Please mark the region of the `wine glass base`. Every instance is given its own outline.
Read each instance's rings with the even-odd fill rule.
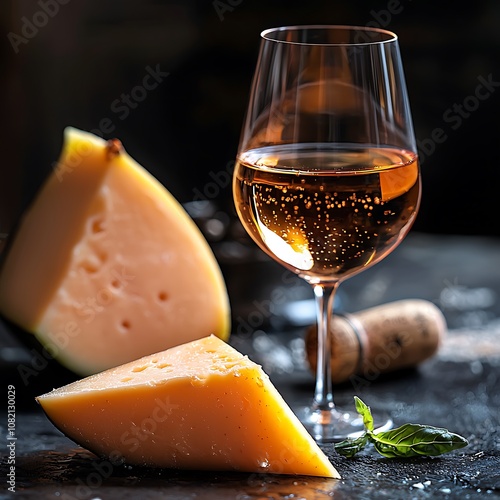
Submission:
[[[329,410],[322,410],[309,407],[294,408],[295,413],[317,443],[333,443],[341,441],[348,438],[354,438],[360,436],[365,430],[362,417],[357,412],[353,411],[345,410],[335,407]],[[372,414],[374,421],[374,432],[387,431],[393,426],[393,422],[388,413],[383,411],[372,409]]]

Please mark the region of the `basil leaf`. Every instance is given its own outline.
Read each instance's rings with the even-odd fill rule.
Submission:
[[[388,458],[401,457],[430,456],[436,456],[466,446],[469,442],[464,438],[456,434],[450,432],[446,429],[416,424],[405,424],[400,427],[388,431],[368,434],[369,439],[380,454]]]
[[[339,454],[350,458],[363,449],[366,445],[368,441],[368,437],[366,433],[361,436],[357,438],[349,439],[344,440],[340,442],[334,444],[334,448]]]
[[[354,439],[348,439],[334,444],[335,450],[340,454],[350,458],[363,449],[370,440],[379,453],[387,458],[425,456],[437,456],[468,445],[468,441],[461,436],[450,432],[446,429],[416,424],[405,424],[398,428],[383,432],[373,433],[374,423],[370,408],[360,399],[354,396],[357,411],[363,419],[366,431],[362,436]]]
[[[354,396],[356,411],[362,416],[365,428],[369,431],[373,431],[374,427],[374,423],[370,408],[359,398],[356,396]]]

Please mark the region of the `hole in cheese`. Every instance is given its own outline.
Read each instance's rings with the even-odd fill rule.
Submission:
[[[108,253],[101,251],[88,255],[86,259],[80,262],[80,268],[86,273],[92,274],[96,273],[100,270],[102,266],[108,259]]]
[[[111,287],[115,289],[119,289],[121,288],[121,284],[119,280],[115,279],[111,281]]]
[[[89,225],[89,229],[90,233],[95,235],[101,233],[105,232],[105,224],[104,217],[102,216],[96,216],[94,217],[89,219],[88,223]]]
[[[94,262],[88,261],[88,260],[81,263],[80,266],[83,271],[87,273],[92,274],[96,273],[99,269],[99,266]]]
[[[160,369],[161,369],[173,366],[169,363],[159,363],[158,365],[157,363],[157,368]]]
[[[122,320],[121,325],[120,325],[123,330],[129,330],[131,328],[131,324],[130,321],[125,319],[126,320]]]

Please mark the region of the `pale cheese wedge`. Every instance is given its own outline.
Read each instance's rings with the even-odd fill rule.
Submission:
[[[89,375],[161,350],[212,334],[227,340],[230,329],[229,301],[221,270],[207,242],[192,220],[169,192],[125,152],[118,141],[108,141],[73,128],[67,128],[61,157],[55,169],[24,216],[15,234],[0,274],[0,312],[8,319],[35,335],[48,352],[79,375]]]
[[[115,461],[122,459],[127,463],[147,466],[199,470],[237,471],[305,475],[339,478],[337,471],[282,398],[261,367],[215,336],[210,336],[138,360],[89,377],[60,388],[37,398],[50,420],[71,439],[100,456],[109,457]]]

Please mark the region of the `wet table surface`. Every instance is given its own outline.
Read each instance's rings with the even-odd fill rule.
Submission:
[[[4,412],[0,425],[3,436],[0,498],[53,499],[239,499],[350,499],[491,498],[500,496],[500,241],[480,238],[438,237],[418,234],[411,237],[383,263],[346,283],[341,298],[346,310],[355,302],[362,308],[402,298],[424,298],[437,304],[445,314],[449,329],[444,342],[437,354],[417,367],[380,376],[357,386],[347,383],[334,387],[338,406],[351,405],[354,393],[372,406],[388,410],[396,425],[411,422],[444,427],[469,439],[468,447],[437,457],[400,460],[383,458],[370,448],[350,460],[336,455],[331,445],[321,446],[342,475],[341,480],[319,478],[219,472],[193,472],[149,469],[126,466],[115,466],[79,447],[62,435],[33,403],[33,396],[70,381],[71,376],[52,363],[25,384],[19,374],[19,363],[31,362],[29,353],[20,355],[15,343],[6,335],[3,349],[2,378],[6,402],[8,384],[16,386],[15,494],[8,491],[7,417]],[[303,329],[296,327],[281,331],[264,327],[252,335],[233,335],[232,343],[264,366],[287,401],[293,406],[308,399],[313,389],[313,377],[296,358],[297,339],[301,339]],[[268,347],[276,346],[278,356],[270,356],[271,347],[264,353],[258,347],[263,334]]]

